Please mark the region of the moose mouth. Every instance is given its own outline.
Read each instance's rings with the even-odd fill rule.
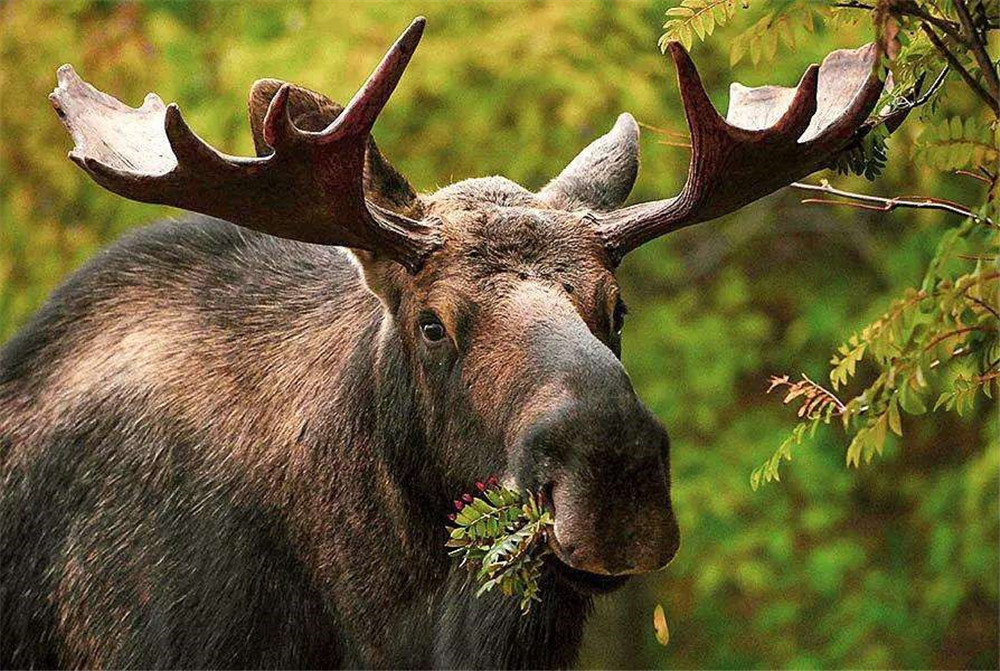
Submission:
[[[563,553],[561,548],[550,529],[547,541],[552,554],[548,559],[547,564],[558,581],[566,584],[579,593],[586,595],[606,594],[619,588],[626,583],[630,575],[614,575],[600,574],[574,568],[560,558]],[[548,483],[538,492],[539,500],[555,515],[555,509],[552,483]]]
[[[547,563],[558,581],[568,585],[576,591],[584,595],[595,595],[609,593],[624,585],[631,576],[627,575],[606,575],[593,573],[573,568],[556,557],[551,557]]]

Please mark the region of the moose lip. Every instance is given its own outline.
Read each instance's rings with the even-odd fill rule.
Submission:
[[[609,593],[622,586],[628,579],[630,575],[608,575],[594,573],[574,568],[560,558],[564,552],[551,529],[547,535],[547,543],[552,553],[547,563],[558,580],[568,585],[576,591],[585,595],[592,595]],[[555,507],[553,491],[553,483],[549,482],[538,491],[539,501],[555,515]]]
[[[557,579],[567,584],[578,592],[585,595],[606,594],[619,588],[629,579],[630,575],[605,575],[593,573],[573,568],[553,556],[549,563]]]

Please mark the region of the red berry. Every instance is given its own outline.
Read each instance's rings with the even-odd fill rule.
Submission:
[[[456,510],[461,511],[464,507],[464,503],[460,500],[454,500],[453,504]]]
[[[473,498],[470,494],[466,493],[462,495],[462,499],[467,503],[472,503],[473,499]]]
[[[452,513],[447,516],[450,521],[455,521],[456,519],[456,515],[453,513]]]
[[[482,482],[478,480],[475,484],[476,488],[480,491],[484,491],[486,489],[486,485]]]
[[[498,482],[498,481],[495,475],[490,475],[487,481],[487,485],[492,486],[497,486]]]

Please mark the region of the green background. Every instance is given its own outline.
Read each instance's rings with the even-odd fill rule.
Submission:
[[[886,308],[892,295],[919,282],[949,215],[909,210],[890,214],[800,205],[802,194],[786,190],[725,219],[678,232],[631,255],[620,270],[631,312],[625,334],[625,361],[642,397],[672,432],[674,498],[684,539],[678,558],[666,571],[634,580],[623,590],[597,601],[580,664],[591,667],[996,667],[998,651],[998,452],[994,412],[986,404],[963,420],[947,413],[904,420],[905,439],[892,439],[885,457],[857,470],[845,467],[846,438],[836,426],[820,432],[783,472],[783,480],[752,493],[748,477],[795,424],[794,410],[764,393],[769,374],[804,372],[822,381],[835,345]],[[263,2],[46,3],[13,0],[2,4],[0,263],[0,341],[8,339],[71,271],[126,230],[176,212],[126,201],[100,190],[64,157],[71,144],[46,101],[59,65],[71,61],[86,80],[136,106],[150,90],[179,103],[193,129],[228,153],[252,154],[244,101],[252,81],[265,76],[288,79],[346,101],[395,37],[417,13],[428,16],[427,35],[375,131],[384,151],[421,191],[473,176],[501,173],[533,189],[541,186],[625,110],[651,125],[684,131],[672,67],[656,48],[667,3]],[[754,8],[692,50],[712,98],[724,110],[729,82],[794,84],[806,66],[834,48],[856,46],[872,39],[866,23],[800,36],[796,50],[782,49],[773,63],[728,65],[727,38],[762,15]],[[889,173],[875,184],[828,175],[837,184],[879,194],[924,193],[974,202],[983,197],[975,181],[914,166],[906,150],[914,129],[905,127],[891,140]],[[672,195],[683,183],[688,151],[660,143],[666,136],[644,132],[642,170],[632,201]],[[653,638],[652,613],[657,602],[665,608],[672,639],[664,649]],[[949,115],[969,109],[974,102],[954,93],[943,102]]]

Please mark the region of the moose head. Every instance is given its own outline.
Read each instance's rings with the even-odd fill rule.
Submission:
[[[619,359],[625,308],[614,273],[625,254],[654,238],[731,212],[827,165],[859,140],[883,87],[874,70],[879,56],[874,46],[835,52],[807,70],[796,88],[732,86],[728,117],[716,112],[685,49],[670,43],[693,150],[685,187],[673,198],[623,207],[639,170],[638,125],[623,113],[609,133],[588,146],[551,182],[535,193],[500,177],[465,180],[428,195],[418,195],[380,153],[369,133],[409,62],[425,26],[420,17],[409,26],[345,108],[312,91],[274,80],[257,81],[250,94],[249,115],[258,157],[233,157],[216,151],[190,131],[177,108],[150,94],[138,110],[96,90],[64,65],[51,101],[76,143],[69,157],[103,187],[130,199],[181,207],[285,239],[350,248],[387,317],[383,322],[406,360],[427,448],[449,482],[461,487],[488,472],[499,472],[516,487],[539,492],[555,512],[553,547],[569,575],[609,585],[627,575],[663,567],[676,552],[680,538],[670,503],[668,439],[663,427],[639,400]]]

